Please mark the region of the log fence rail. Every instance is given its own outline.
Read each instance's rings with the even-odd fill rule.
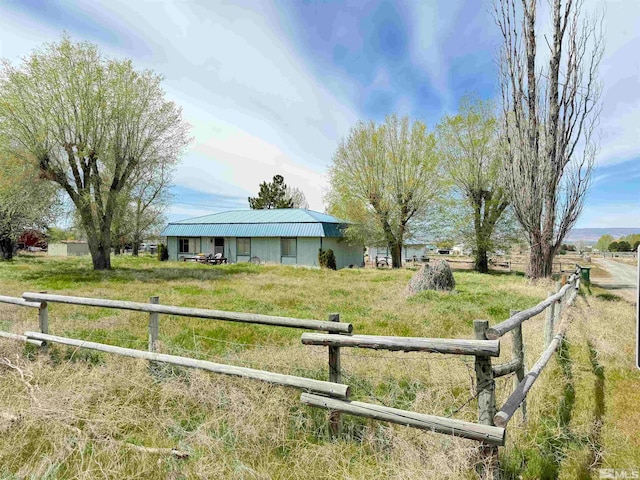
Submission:
[[[481,451],[488,461],[482,477],[496,479],[499,475],[497,448],[504,445],[508,423],[520,406],[524,417],[527,394],[546,365],[563,340],[568,327],[568,320],[560,321],[562,311],[574,301],[580,285],[580,266],[569,276],[544,301],[524,311],[511,311],[509,318],[491,327],[486,320],[474,320],[474,339],[451,339],[353,335],[353,324],[340,322],[340,314],[331,314],[326,321],[163,305],[153,296],[148,303],[26,292],[21,298],[0,296],[0,303],[38,309],[39,332],[30,331],[22,335],[0,331],[0,337],[17,340],[40,346],[55,343],[204,370],[216,373],[250,378],[303,390],[301,402],[306,405],[329,410],[329,427],[333,436],[340,433],[341,413],[343,413],[481,441]],[[476,396],[478,402],[478,422],[474,423],[349,400],[349,386],[341,384],[340,348],[360,348],[380,350],[475,356]],[[160,314],[312,330],[301,335],[302,345],[328,346],[329,381],[318,380],[164,354],[157,352]],[[148,351],[120,347],[64,337],[49,335],[48,306],[55,303],[149,312],[149,334]],[[544,353],[532,368],[525,375],[524,347],[521,324],[545,311]],[[500,409],[496,412],[495,378],[515,373],[513,392]],[[492,364],[492,358],[500,356],[500,338],[508,332],[512,333],[512,359],[500,364]]]

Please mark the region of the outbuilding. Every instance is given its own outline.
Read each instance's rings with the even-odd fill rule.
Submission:
[[[84,241],[69,240],[65,241],[62,241],[58,243],[50,243],[48,246],[48,256],[82,256],[90,254],[88,243]]]
[[[349,243],[343,234],[349,223],[323,213],[302,209],[268,209],[264,210],[241,210],[222,212],[205,216],[169,223],[160,235],[166,239],[170,261],[189,260],[200,254],[219,254],[227,259],[227,263],[253,262],[293,265],[318,266],[318,254],[320,249],[325,250],[332,249],[335,255],[337,268],[343,268],[351,266],[359,267],[363,265],[364,255],[364,246]]]
[[[428,251],[429,242],[418,239],[416,240],[409,240],[404,243],[402,249],[402,260],[403,264],[410,262],[419,262],[426,258]],[[369,262],[373,265],[379,266],[382,265],[391,265],[391,252],[387,245],[376,245],[367,247]]]

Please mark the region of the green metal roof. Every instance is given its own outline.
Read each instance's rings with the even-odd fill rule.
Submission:
[[[344,229],[349,222],[344,221],[323,213],[301,209],[272,209],[270,210],[243,210],[223,212],[170,223],[162,232],[160,236],[223,237],[342,237]]]

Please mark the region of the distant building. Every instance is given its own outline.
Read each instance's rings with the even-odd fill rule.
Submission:
[[[454,255],[469,255],[472,253],[472,249],[468,247],[464,244],[457,244],[452,247],[451,252]]]
[[[319,249],[334,251],[337,268],[343,268],[351,266],[359,267],[363,265],[364,253],[364,245],[350,245],[344,237],[344,231],[348,223],[326,214],[304,209],[267,209],[230,211],[169,223],[160,235],[166,239],[170,260],[177,261],[193,258],[199,254],[218,254],[225,258],[228,263],[248,262],[255,258],[262,263],[272,263],[290,265],[318,266],[318,257]]]
[[[412,241],[408,241],[403,245],[401,258],[403,263],[422,260],[427,254],[430,246],[427,241],[414,240]],[[387,245],[379,245],[377,246],[371,246],[367,247],[370,262],[373,263],[381,259],[389,265],[391,264],[391,253]]]
[[[89,248],[87,242],[84,241],[68,240],[66,241],[62,241],[58,243],[50,243],[48,246],[48,256],[81,256],[90,254]]]

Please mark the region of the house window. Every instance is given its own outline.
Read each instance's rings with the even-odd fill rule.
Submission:
[[[240,256],[250,256],[251,254],[251,239],[249,238],[237,238],[237,255]]]
[[[293,257],[297,256],[297,238],[281,238],[281,256],[289,256]]]
[[[190,243],[188,238],[180,238],[178,239],[179,253],[190,253],[190,249],[189,247]]]

